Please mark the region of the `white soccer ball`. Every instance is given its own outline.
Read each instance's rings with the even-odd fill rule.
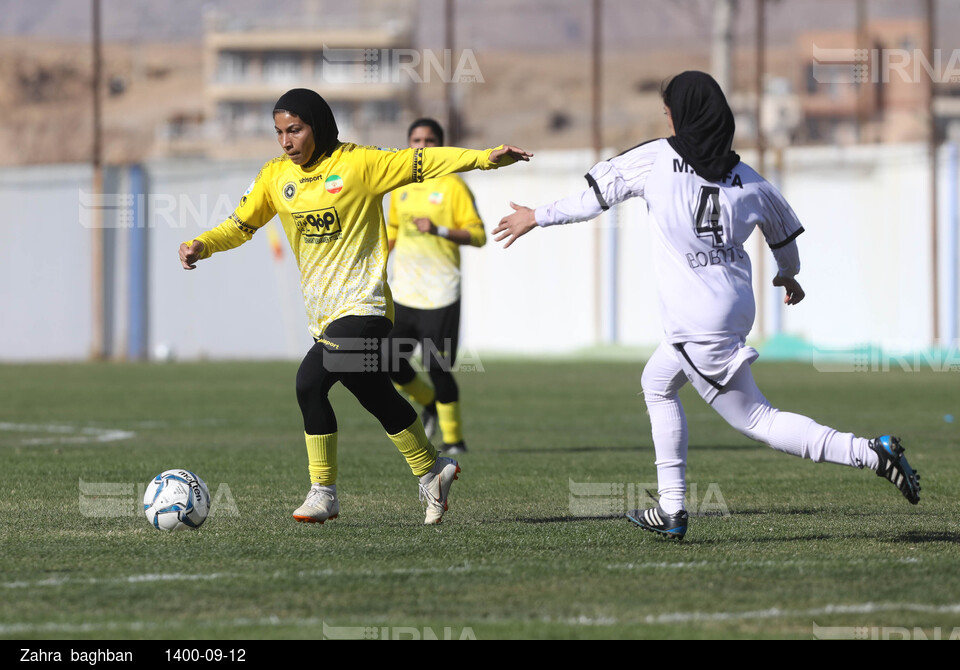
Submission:
[[[210,506],[210,498],[209,489],[202,479],[190,471],[182,469],[172,469],[157,475],[146,488],[143,503],[144,511],[148,520],[156,529],[169,531],[200,527],[207,517]]]

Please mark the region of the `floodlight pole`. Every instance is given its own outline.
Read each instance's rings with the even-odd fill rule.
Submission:
[[[929,120],[928,137],[929,170],[930,174],[930,217],[931,261],[930,265],[931,277],[932,327],[933,345],[938,344],[940,335],[939,312],[938,211],[938,175],[936,118],[934,107],[934,78],[931,76],[926,99]],[[926,26],[926,52],[930,63],[936,63],[934,48],[934,0],[925,0]]]
[[[755,85],[756,91],[755,112],[757,159],[756,170],[765,179],[765,153],[766,145],[762,122],[762,111],[764,92],[765,62],[765,0],[756,0],[756,25],[755,29],[756,49],[756,78]],[[767,252],[762,235],[758,235],[758,241],[759,251],[757,255],[757,264],[756,276],[760,279],[757,283],[756,308],[756,319],[755,323],[759,325],[759,332],[763,338],[766,334],[765,316],[766,310],[766,276]]]
[[[94,360],[101,360],[106,357],[105,344],[104,301],[104,240],[102,207],[94,206],[90,210],[91,238],[91,289],[92,293],[91,316],[92,331],[90,357]],[[93,127],[92,168],[92,202],[97,202],[103,191],[102,140],[102,115],[100,95],[102,70],[101,26],[101,0],[92,0],[92,46],[93,52],[92,77]]]
[[[864,128],[867,120],[866,97],[869,93],[868,85],[863,81],[863,85],[857,88],[856,92],[855,105],[856,138],[858,143],[863,143],[865,138],[865,132]],[[869,39],[866,30],[867,15],[866,6],[866,0],[856,0],[856,48],[862,50],[869,49]]]
[[[613,342],[617,341],[618,277],[617,249],[618,245],[616,217],[609,215],[600,219],[594,229],[594,337],[596,342]],[[591,136],[595,164],[602,159],[603,144],[602,125],[602,33],[603,5],[602,0],[592,0],[591,5]],[[606,245],[609,256],[604,264],[604,249]],[[612,227],[605,231],[602,220]],[[606,305],[607,317],[604,321],[604,305]]]
[[[447,138],[445,142],[448,146],[460,146],[461,134],[459,115],[455,98],[452,80],[444,83],[445,105],[447,120],[446,134]],[[445,0],[444,24],[445,44],[451,62],[453,64],[455,40],[455,0]]]

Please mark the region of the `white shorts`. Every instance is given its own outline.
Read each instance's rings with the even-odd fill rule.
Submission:
[[[688,379],[704,400],[710,403],[740,369],[744,365],[749,365],[758,358],[758,352],[753,348],[745,345],[745,340],[737,335],[720,340],[708,342],[694,342],[672,343],[672,347],[676,350],[678,362]]]

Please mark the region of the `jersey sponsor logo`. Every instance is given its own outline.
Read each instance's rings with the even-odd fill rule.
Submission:
[[[283,197],[290,202],[294,198],[297,192],[297,187],[295,183],[291,181],[284,185],[282,192]]]
[[[443,200],[443,194],[440,192],[432,192],[428,197],[429,203],[436,205],[440,205]]]
[[[741,247],[733,246],[728,248],[718,249],[712,249],[708,252],[699,251],[694,253],[685,253],[686,259],[690,268],[697,269],[708,266],[726,264],[735,262],[746,257],[745,253]]]
[[[342,235],[341,221],[335,206],[321,209],[302,212],[292,212],[293,222],[303,237],[303,242],[311,244],[329,243],[340,239]]]
[[[344,184],[342,178],[337,175],[331,175],[324,181],[324,186],[327,191],[332,194],[338,194],[342,189]]]

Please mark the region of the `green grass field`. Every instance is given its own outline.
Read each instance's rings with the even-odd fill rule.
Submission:
[[[911,507],[893,486],[867,471],[797,460],[750,441],[726,426],[687,386],[683,394],[690,430],[689,478],[704,501],[727,508],[694,518],[685,541],[676,544],[643,532],[619,516],[631,504],[648,505],[642,489],[655,486],[654,454],[639,387],[642,363],[484,361],[484,371],[460,375],[469,453],[459,457],[464,471],[452,490],[450,510],[440,527],[423,527],[416,480],[378,424],[339,386],[332,394],[340,425],[340,519],[321,525],[298,525],[289,516],[307,492],[306,455],[293,387],[295,363],[0,365],[0,451],[3,461],[0,501],[0,639],[316,639],[373,630],[375,637],[576,638],[804,638],[861,635],[958,636],[960,628],[960,423],[946,422],[945,414],[960,415],[959,375],[944,372],[818,373],[808,364],[757,363],[757,382],[774,405],[862,435],[899,434],[922,477],[922,504]],[[207,481],[218,506],[201,530],[166,534],[148,526],[136,495],[156,473],[175,467],[192,469]],[[120,493],[93,497],[91,485],[116,484]],[[608,506],[605,513],[577,517],[591,501]],[[609,493],[587,500],[582,483]]]

